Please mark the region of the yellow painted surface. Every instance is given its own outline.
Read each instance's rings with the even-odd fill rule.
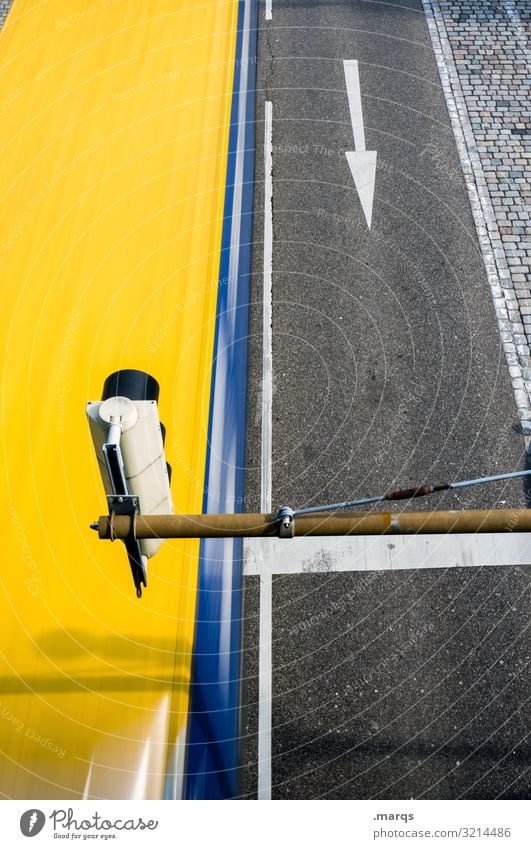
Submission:
[[[121,367],[151,372],[161,382],[160,410],[167,429],[166,454],[173,467],[172,493],[176,510],[197,512],[201,507],[236,24],[237,0],[93,0],[16,0],[0,37],[0,269],[2,308],[0,323],[2,495],[0,508],[4,530],[0,576],[0,793],[12,798],[161,797],[166,766],[172,762],[172,743],[183,730],[187,711],[196,590],[197,543],[167,542],[149,565],[149,587],[137,601],[123,546],[100,541],[88,526],[106,507],[84,411],[86,400],[100,398],[105,375]]]

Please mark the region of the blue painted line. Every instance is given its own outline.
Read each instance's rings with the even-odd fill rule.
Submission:
[[[258,0],[240,0],[238,10],[238,28],[231,114],[214,351],[203,512],[241,512],[243,507],[245,447],[249,296],[254,182],[257,16]],[[191,702],[183,794],[186,799],[218,799],[233,798],[238,795],[240,758],[242,604],[243,540],[202,540],[200,552],[197,611],[192,666]]]

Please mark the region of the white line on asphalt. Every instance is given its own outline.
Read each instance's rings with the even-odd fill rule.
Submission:
[[[265,104],[264,160],[265,166],[263,304],[263,366],[262,379],[261,512],[271,512],[272,492],[272,235],[272,103],[268,100]],[[270,567],[260,570],[259,680],[258,751],[258,799],[271,799],[271,792],[272,670],[272,576]],[[249,548],[247,546],[246,569],[248,565]]]
[[[355,183],[367,224],[370,230],[371,225],[376,173],[376,163],[377,153],[373,151],[366,151],[358,62],[357,60],[344,60],[344,69],[348,99],[354,138],[355,151],[349,151],[345,154]]]
[[[266,0],[265,19],[268,20],[272,20],[272,0]]]
[[[358,62],[357,60],[344,60],[344,69],[346,81],[346,85],[354,137],[355,149],[359,152],[366,150],[361,98]]]
[[[272,739],[272,575],[269,569],[263,567],[260,571],[259,664],[259,706],[258,729],[258,800],[271,800],[272,770],[271,763]]]
[[[272,474],[272,310],[272,136],[272,103],[268,100],[265,104],[265,123],[264,156],[265,167],[264,228],[263,289],[263,363],[261,400],[262,404],[261,459],[262,478],[261,483],[261,512],[271,512]]]
[[[275,539],[248,539],[245,575],[302,574],[325,574],[329,572],[388,571],[423,569],[512,565],[527,565],[531,563],[531,534],[494,534],[435,535],[354,537],[335,538],[327,537],[302,537],[287,541]]]

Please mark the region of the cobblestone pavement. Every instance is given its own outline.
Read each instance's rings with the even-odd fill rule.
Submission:
[[[0,28],[2,27],[5,21],[8,12],[12,4],[12,0],[0,0]]]
[[[531,238],[530,227],[531,197],[529,180],[531,121],[529,90],[531,79],[529,40],[529,0],[423,0],[458,146],[496,309],[523,432],[531,434],[531,276]]]

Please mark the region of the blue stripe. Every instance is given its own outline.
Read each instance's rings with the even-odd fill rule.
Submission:
[[[204,512],[241,512],[243,507],[244,483],[249,291],[254,183],[255,109],[257,23],[257,0],[239,0],[238,25],[221,252],[205,482]],[[223,799],[238,796],[240,756],[242,601],[242,540],[203,540],[200,551],[198,595],[192,670],[191,703],[183,796],[189,799]]]

